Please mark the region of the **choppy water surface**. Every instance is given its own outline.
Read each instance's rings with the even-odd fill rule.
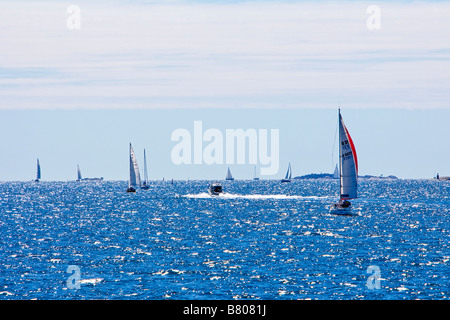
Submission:
[[[126,194],[127,182],[0,182],[0,299],[448,299],[450,295],[449,261],[450,257],[449,232],[450,182],[418,180],[360,180],[360,198],[354,201],[356,216],[338,216],[330,214],[327,206],[335,201],[337,196],[337,180],[294,180],[291,184],[264,180],[223,182],[225,195],[213,198],[207,194],[208,181],[152,182],[150,190],[140,190],[135,194]]]

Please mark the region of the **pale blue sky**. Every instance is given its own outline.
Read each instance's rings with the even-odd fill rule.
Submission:
[[[67,2],[50,1],[2,1],[0,8],[0,118],[2,135],[0,165],[0,180],[28,180],[34,177],[36,156],[41,158],[44,179],[53,180],[73,179],[78,162],[85,176],[103,176],[108,179],[126,179],[128,143],[132,142],[141,159],[144,146],[149,151],[150,178],[222,178],[227,166],[175,166],[170,163],[170,133],[177,128],[191,128],[194,120],[202,120],[205,128],[231,129],[266,128],[280,129],[280,177],[284,175],[288,161],[292,162],[294,175],[332,170],[331,156],[337,106],[342,104],[344,117],[359,153],[361,174],[393,174],[402,177],[431,177],[437,172],[450,176],[448,141],[449,130],[445,120],[449,119],[450,83],[450,3],[442,1],[376,1],[231,1],[83,1]],[[380,7],[380,29],[367,29],[368,6],[373,4]],[[80,30],[68,30],[68,5],[78,5],[80,9]],[[252,177],[251,166],[238,166],[232,169],[235,176]]]
[[[225,129],[280,129],[280,167],[277,175],[264,177],[276,179],[283,177],[290,161],[294,176],[310,173],[332,172],[337,156],[332,154],[337,122],[337,110],[327,109],[308,109],[258,110],[254,109],[232,110],[217,109],[175,110],[161,110],[52,110],[0,111],[0,134],[3,138],[0,144],[2,155],[0,159],[0,181],[34,179],[36,168],[36,157],[40,158],[43,180],[76,180],[76,165],[79,164],[85,177],[97,177],[102,176],[106,179],[123,180],[128,179],[128,143],[132,142],[142,171],[143,149],[146,148],[150,179],[221,179],[225,177],[227,165],[173,165],[170,152],[177,142],[171,142],[171,133],[178,128],[188,129],[193,135],[194,120],[202,120],[203,130],[218,128],[225,136]],[[450,175],[448,139],[450,135],[450,110],[356,109],[341,109],[348,130],[353,138],[358,154],[360,174],[385,175],[395,175],[401,178],[431,178],[438,172],[442,175]],[[230,165],[235,178],[249,179],[253,177],[253,165]],[[337,143],[334,147],[337,154]]]

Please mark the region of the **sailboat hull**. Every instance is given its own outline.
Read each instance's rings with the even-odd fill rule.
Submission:
[[[330,206],[330,212],[334,214],[341,215],[359,215],[352,212],[352,204],[347,200],[346,200],[341,201]]]
[[[136,189],[132,187],[128,187],[130,188],[127,188],[126,192],[131,193],[135,193],[136,191]]]
[[[353,216],[358,214],[353,212],[351,207],[346,208],[340,207],[335,207],[335,205],[331,205],[330,208],[330,213],[337,215]]]

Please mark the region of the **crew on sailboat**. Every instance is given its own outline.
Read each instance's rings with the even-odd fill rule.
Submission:
[[[348,200],[343,200],[342,198],[339,202],[334,204],[335,208],[350,208],[351,204]]]

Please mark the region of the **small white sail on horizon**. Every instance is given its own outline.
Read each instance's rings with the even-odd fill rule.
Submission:
[[[228,168],[227,174],[226,176],[226,180],[233,181],[231,180],[235,180],[234,179],[232,175],[229,166]]]
[[[340,177],[338,166],[338,164],[336,164],[335,169],[333,175],[333,179],[339,179]]]
[[[79,166],[77,163],[77,181],[81,181],[82,179],[81,171]]]
[[[149,188],[148,183],[147,165],[146,156],[146,152],[144,148],[144,181],[142,182],[141,189],[147,189]]]
[[[135,192],[136,190],[135,188],[141,184],[140,175],[136,157],[133,149],[131,143],[130,144],[130,171],[129,184],[129,188],[126,190],[129,192]]]
[[[292,174],[291,166],[290,161],[288,167],[288,168],[285,178],[280,181],[284,182],[291,182]]]
[[[33,181],[38,182],[39,182],[41,178],[41,169],[40,165],[39,158],[37,158],[37,170],[36,179]]]

